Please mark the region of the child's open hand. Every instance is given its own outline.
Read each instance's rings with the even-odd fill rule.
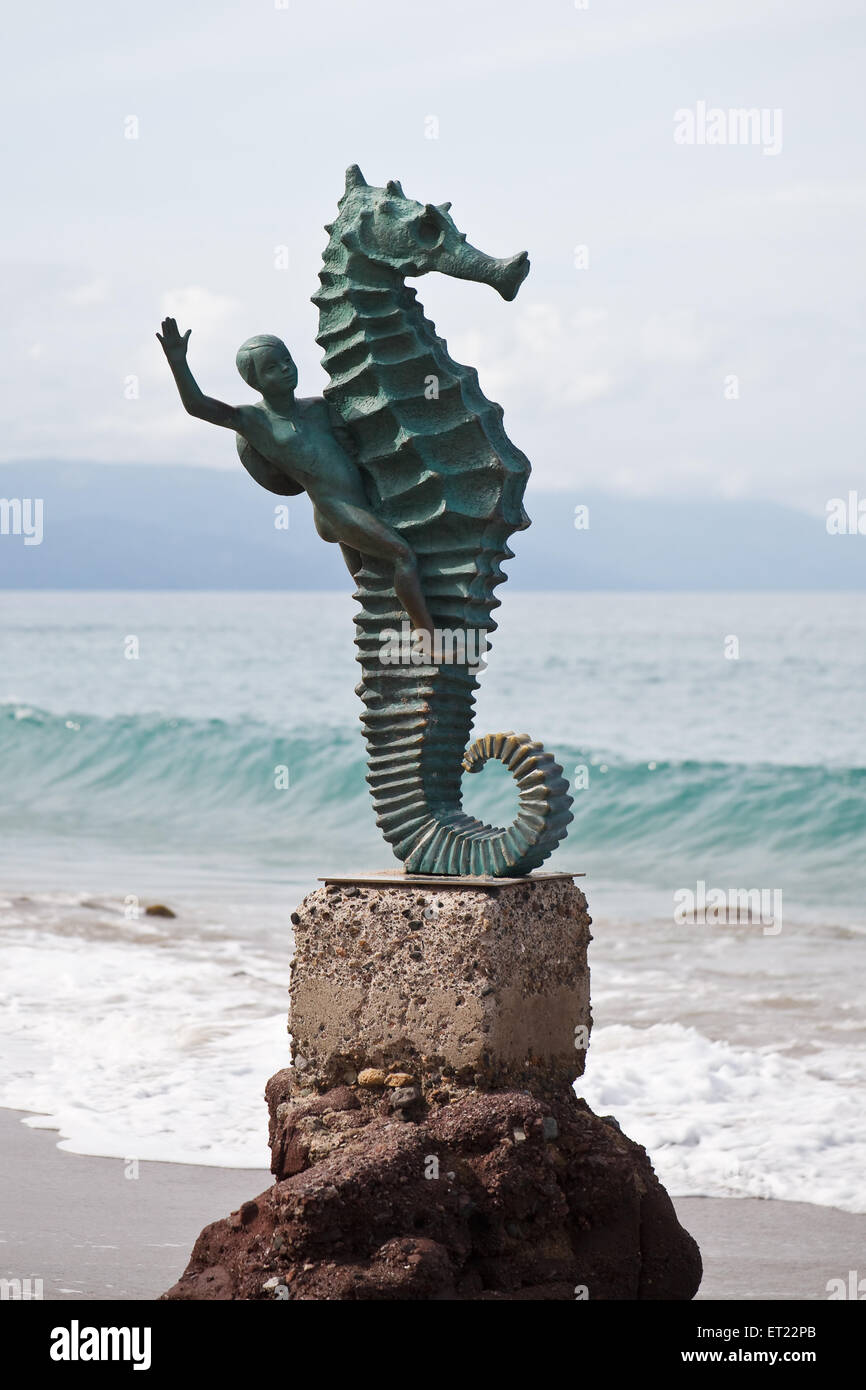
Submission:
[[[191,329],[181,336],[175,318],[167,317],[161,324],[162,334],[158,333],[156,335],[161,344],[169,362],[180,362],[186,360],[188,341],[191,333]]]

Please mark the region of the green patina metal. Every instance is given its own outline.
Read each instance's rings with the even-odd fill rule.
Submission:
[[[380,188],[368,186],[356,165],[351,167],[324,257],[320,291],[313,297],[320,314],[318,338],[331,382],[324,393],[351,430],[373,511],[411,545],[435,629],[492,632],[509,536],[530,525],[522,504],[531,465],[504,433],[502,408],[485,398],[474,369],[456,364],[404,278],[434,271],[491,285],[507,300],[513,299],[530,268],[526,253],[501,261],[474,249],[455,225],[447,205],[423,205],[406,197],[397,181]],[[522,875],[541,864],[566,832],[572,802],[561,768],[539,743],[514,733],[486,736],[468,747],[478,670],[459,662],[420,666],[382,661],[382,630],[398,628],[403,615],[386,562],[366,557],[356,576],[361,610],[356,620],[370,783],[379,826],[408,871],[415,873]],[[488,827],[461,810],[462,771],[478,771],[491,756],[510,768],[521,790],[518,816],[511,828]]]
[[[357,585],[356,634],[371,788],[378,824],[408,873],[519,877],[538,867],[565,835],[573,804],[561,768],[541,744],[514,732],[484,736],[468,746],[478,679],[477,655],[496,625],[492,617],[512,534],[530,525],[522,503],[531,465],[504,433],[502,409],[483,395],[474,369],[455,363],[405,280],[433,271],[490,285],[511,301],[530,270],[526,253],[501,261],[472,247],[450,218],[450,205],[422,204],[406,197],[397,181],[375,188],[351,165],[320,273],[318,340],[330,381],[323,400],[294,400],[297,371],[284,344],[269,335],[249,340],[238,353],[238,369],[263,395],[257,406],[230,407],[202,395],[186,365],[186,341],[169,318],[160,338],[188,412],[236,431],[241,462],[261,485],[281,495],[308,491],[322,538],[339,543]],[[517,818],[507,829],[485,825],[462,811],[461,775],[479,770],[492,757],[510,769],[520,790]],[[393,640],[408,619],[415,634],[411,644]]]

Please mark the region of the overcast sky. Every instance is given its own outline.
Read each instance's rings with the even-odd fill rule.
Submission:
[[[590,0],[585,10],[570,0],[287,0],[152,0],[132,6],[97,0],[74,5],[42,0],[7,17],[2,88],[4,161],[2,459],[45,457],[239,467],[230,435],[184,416],[154,333],[166,311],[193,330],[189,360],[205,391],[237,403],[252,397],[233,366],[236,347],[253,332],[283,335],[299,363],[302,395],[324,386],[311,296],[347,163],[358,161],[371,184],[397,178],[420,201],[453,200],[452,216],[474,244],[497,256],[529,249],[533,269],[514,304],[485,287],[431,275],[419,282],[420,298],[457,359],[477,366],[485,392],[505,406],[507,431],[533,462],[533,487],[620,490],[630,494],[756,496],[822,511],[826,498],[866,485],[863,468],[865,111],[863,0]],[[674,112],[711,107],[781,110],[781,146],[676,144]],[[139,379],[138,399],[124,396],[128,377]],[[588,267],[575,266],[575,247],[587,247]],[[288,269],[274,264],[280,246],[288,247]]]

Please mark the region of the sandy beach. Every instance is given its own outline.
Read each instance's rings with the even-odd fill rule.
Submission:
[[[270,1172],[142,1161],[134,1178],[123,1160],[69,1154],[57,1148],[55,1133],[25,1125],[26,1113],[0,1109],[0,1135],[4,1178],[0,1195],[0,1278],[41,1280],[45,1300],[151,1300],[168,1288],[182,1274],[195,1238],[206,1223],[223,1216],[271,1184]],[[745,1199],[679,1198],[675,1203],[680,1220],[700,1243],[705,1272],[698,1300],[826,1300],[826,1281],[865,1266],[866,1216],[808,1204]]]

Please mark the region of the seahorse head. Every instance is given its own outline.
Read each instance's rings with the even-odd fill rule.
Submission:
[[[450,216],[450,203],[435,204],[418,202],[405,195],[399,182],[390,179],[382,189],[368,185],[356,164],[347,169],[345,191],[340,201],[340,214],[333,229],[348,249],[363,255],[373,263],[388,267],[401,276],[419,276],[435,271],[459,278],[484,283],[496,289],[506,301],[513,300],[529,270],[528,254],[524,251],[510,258],[495,258],[472,246]]]

